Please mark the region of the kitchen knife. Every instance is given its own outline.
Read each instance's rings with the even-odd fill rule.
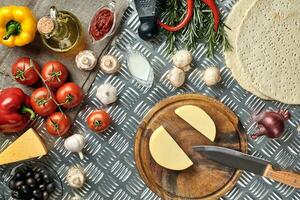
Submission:
[[[214,146],[199,145],[201,146],[194,146],[193,149],[198,152],[206,156],[210,159],[219,163],[236,169],[240,169],[248,171],[274,180],[300,189],[300,174],[295,173],[286,171],[278,170],[273,169],[272,165],[268,162],[259,158],[249,155],[245,154],[241,152],[226,148],[222,147]]]

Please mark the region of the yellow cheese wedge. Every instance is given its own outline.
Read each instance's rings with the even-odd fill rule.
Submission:
[[[184,170],[194,164],[176,142],[162,126],[158,127],[153,133],[150,138],[149,145],[149,147],[151,155],[156,162],[163,167],[173,170]]]
[[[190,105],[186,105],[176,109],[175,112],[178,116],[188,123],[194,128],[209,139],[212,143],[215,139],[216,135],[216,127],[214,122],[211,118],[205,111],[200,108],[196,106]]]
[[[0,154],[0,165],[17,162],[45,155],[47,154],[47,149],[39,135],[31,128],[30,128],[23,134],[18,138],[2,152]]]

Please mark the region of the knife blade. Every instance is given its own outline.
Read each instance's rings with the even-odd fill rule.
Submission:
[[[199,145],[192,148],[199,153],[203,154],[210,159],[219,163],[233,168],[248,171],[280,182],[300,189],[300,174],[292,172],[280,170],[275,170],[269,162],[259,158],[231,149],[222,147],[214,146]]]

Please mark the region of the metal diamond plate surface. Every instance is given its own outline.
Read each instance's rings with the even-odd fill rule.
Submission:
[[[81,133],[87,137],[87,143],[84,150],[85,157],[81,161],[77,154],[71,153],[63,148],[63,139],[52,138],[47,135],[41,117],[32,124],[41,134],[53,149],[43,160],[56,169],[64,184],[64,193],[63,200],[66,200],[77,194],[87,200],[155,200],[160,199],[142,181],[135,166],[133,149],[135,133],[139,123],[152,106],[164,98],[181,93],[201,93],[216,98],[228,106],[236,113],[248,134],[254,133],[255,127],[249,118],[254,113],[266,109],[289,109],[292,115],[291,119],[287,123],[287,127],[283,137],[274,141],[263,136],[256,140],[249,139],[249,151],[252,155],[266,159],[283,168],[300,172],[300,137],[297,127],[300,123],[300,106],[292,106],[272,101],[264,101],[242,89],[234,79],[230,71],[224,64],[224,58],[219,51],[214,58],[206,58],[204,45],[200,44],[193,53],[194,57],[193,68],[188,74],[186,83],[183,88],[176,89],[165,79],[167,72],[171,67],[171,56],[167,54],[163,38],[159,37],[151,43],[140,40],[136,33],[139,22],[137,14],[132,5],[125,14],[120,32],[115,39],[107,52],[118,57],[122,65],[120,73],[113,75],[106,75],[99,71],[95,81],[87,95],[85,103],[78,115],[72,129],[73,133]],[[234,189],[221,198],[225,200],[279,200],[283,199],[300,200],[300,191],[280,183],[257,176],[251,173],[244,172]],[[129,48],[143,54],[151,63],[155,74],[153,87],[149,88],[144,87],[132,79],[126,65],[126,52]],[[85,120],[88,114],[95,108],[106,108],[111,115],[114,123],[109,129],[102,134],[95,134],[86,127]],[[95,95],[97,87],[104,83],[110,83],[117,88],[119,98],[116,104],[106,106],[102,105]],[[87,182],[82,189],[72,189],[68,186],[65,178],[68,167],[75,166],[81,166],[86,172]],[[222,83],[215,87],[207,87],[202,80],[200,75],[204,69],[213,65],[221,68]],[[236,0],[219,0],[218,3],[221,7],[221,11],[225,17],[234,4]],[[0,135],[1,151],[11,142],[11,137]],[[0,166],[0,174],[4,172],[7,166]]]

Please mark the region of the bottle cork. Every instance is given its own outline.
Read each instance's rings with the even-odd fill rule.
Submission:
[[[38,22],[37,27],[38,31],[42,34],[47,34],[51,33],[54,29],[54,23],[53,19],[49,18],[51,17],[46,16],[44,17],[42,17]]]

